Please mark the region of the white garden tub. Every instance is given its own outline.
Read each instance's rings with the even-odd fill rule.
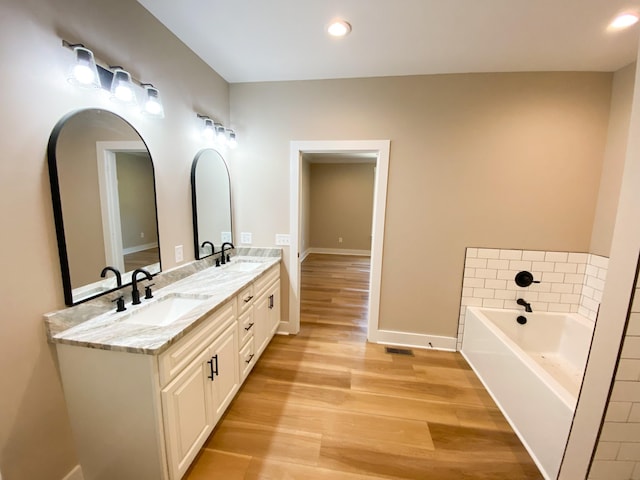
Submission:
[[[593,324],[577,314],[551,313],[526,313],[522,311],[473,307],[466,307],[462,353],[496,402],[546,478],[555,480],[559,470],[575,409],[593,333]],[[526,317],[527,323],[521,326],[516,320],[521,315]]]

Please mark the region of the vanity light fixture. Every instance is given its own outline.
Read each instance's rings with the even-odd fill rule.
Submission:
[[[235,149],[238,145],[237,141],[236,134],[232,129],[227,129],[227,136],[228,134],[227,144],[231,149]]]
[[[215,129],[213,120],[209,117],[201,114],[197,114],[197,117],[203,120],[202,133],[203,137],[209,140],[213,140],[215,133]]]
[[[222,145],[226,144],[227,139],[225,127],[220,123],[216,123],[214,124],[215,128],[215,139],[218,144]]]
[[[640,17],[637,13],[630,12],[626,12],[617,16],[610,24],[608,29],[618,31],[630,27],[637,23]]]
[[[130,104],[136,102],[136,97],[134,92],[132,79],[130,73],[118,66],[109,67],[113,69],[113,74],[110,91],[113,99],[126,104]]]
[[[164,111],[163,106],[160,99],[159,91],[151,84],[144,84],[140,85],[145,89],[145,97],[143,109],[143,113],[148,114],[146,115],[162,118],[164,117]]]
[[[135,79],[120,66],[106,66],[97,62],[91,50],[80,44],[73,44],[63,39],[61,45],[74,51],[75,58],[69,77],[70,83],[80,87],[88,87],[99,88],[111,92],[111,100],[127,105],[133,105],[137,103],[136,88],[141,87],[144,91],[144,96],[141,106],[142,112],[149,116],[160,118],[165,116],[158,89],[149,83],[143,83]]]
[[[327,28],[327,32],[332,36],[337,37],[343,37],[350,33],[352,28],[350,24],[346,21],[342,19],[336,19],[331,22]]]
[[[72,64],[68,78],[69,82],[77,86],[85,88],[100,88],[100,83],[97,68],[94,57],[93,52],[85,47],[81,44],[71,44],[63,40],[63,45],[73,50],[75,55],[75,62]]]

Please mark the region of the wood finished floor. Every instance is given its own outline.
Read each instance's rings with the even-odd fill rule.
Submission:
[[[413,357],[386,354],[384,346],[366,343],[369,259],[363,257],[311,255],[302,264],[301,291],[301,332],[295,336],[275,336],[185,476],[187,480],[238,479],[306,480],[421,479],[542,479],[536,466],[488,394],[459,353],[414,349]]]

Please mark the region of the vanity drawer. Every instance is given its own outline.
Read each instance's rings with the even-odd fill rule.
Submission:
[[[254,323],[253,306],[250,306],[244,313],[239,316],[239,333],[238,337],[240,346],[244,345],[248,338],[252,336],[255,328]]]
[[[254,282],[253,286],[254,290],[254,294],[256,298],[260,296],[273,282],[279,278],[280,274],[280,266],[281,265],[277,264],[272,267],[261,277]]]
[[[159,369],[160,385],[163,387],[181,371],[186,366],[226,328],[236,319],[236,306],[235,299],[226,303],[202,322],[203,323],[160,355],[158,359]]]
[[[239,355],[239,360],[241,372],[241,382],[245,380],[246,377],[250,371],[253,367],[257,360],[256,355],[255,357],[254,339],[252,336],[245,346],[240,350]]]
[[[254,297],[254,291],[252,283],[245,288],[237,295],[238,309],[238,313],[239,315],[246,310],[252,305],[252,301]]]

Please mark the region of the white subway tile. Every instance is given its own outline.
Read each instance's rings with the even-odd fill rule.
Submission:
[[[573,289],[573,285],[564,283],[555,283],[551,284],[551,292],[556,293],[560,293],[567,294],[569,293],[573,294],[574,293]]]
[[[633,442],[640,438],[640,423],[622,423],[606,422],[603,426],[602,432],[600,437],[602,441],[606,441]]]
[[[579,264],[578,266],[577,273],[580,274],[585,274],[586,270],[586,264]]]
[[[599,307],[599,303],[587,297],[582,296],[580,301],[582,306],[592,311],[597,312]]]
[[[640,288],[637,288],[634,293],[634,296],[631,308],[632,313],[633,312],[640,312]]]
[[[637,382],[640,378],[640,359],[626,358],[621,358],[618,364],[618,369],[616,372],[616,380],[627,380],[633,382]]]
[[[568,294],[563,294],[562,293],[560,302],[562,303],[571,304],[579,304],[580,300],[580,296],[576,294],[572,294],[566,293]]]
[[[590,318],[591,313],[592,314],[591,310],[590,310],[585,307],[581,305],[578,308],[578,314],[579,314],[585,318]]]
[[[618,455],[617,460],[624,461],[640,461],[640,443],[622,443],[620,447]]]
[[[475,277],[475,269],[471,268],[465,268],[464,271],[464,275],[463,273],[464,278],[468,278],[468,277],[472,278]]]
[[[640,423],[640,403],[633,403],[631,409],[628,419],[628,422],[635,423]]]
[[[498,259],[499,257],[499,252],[501,252],[497,249],[478,249],[477,256],[479,258],[489,258]]]
[[[600,279],[593,277],[587,277],[586,281],[586,285],[590,286],[598,290],[604,291],[604,283],[605,282]]]
[[[630,478],[630,480],[640,480],[640,462],[636,462],[634,469]]]
[[[557,293],[540,293],[538,297],[540,301],[555,303],[559,303],[561,300],[561,294]]]
[[[507,286],[507,281],[505,280],[491,279],[486,279],[485,282],[485,287],[488,288],[496,289],[505,290]]]
[[[482,289],[478,288],[473,290],[473,297],[485,299],[486,298],[494,298],[496,292],[492,289],[485,289],[487,288]]]
[[[563,273],[551,272],[544,272],[542,277],[542,281],[544,282],[548,282],[563,283],[564,281],[564,275]]]
[[[604,281],[606,280],[608,270],[607,269],[599,268],[598,271],[597,278],[598,278]]]
[[[559,263],[555,263],[554,271],[557,272],[572,274],[576,274],[577,272],[577,266],[579,265],[572,263],[561,263],[557,262]]]
[[[466,251],[466,257],[469,258],[477,258],[478,253],[478,249],[476,248],[467,248]]]
[[[612,422],[625,422],[628,420],[632,405],[632,402],[622,402],[610,401],[607,406],[607,410],[605,416],[605,421]]]
[[[603,460],[594,460],[589,471],[589,480],[629,480],[633,471],[635,464],[633,461],[621,461],[613,460],[615,461]]]
[[[554,284],[548,283],[544,283],[540,283],[534,284],[529,287],[531,291],[546,292],[550,292],[552,288],[552,285],[556,285]],[[542,274],[537,275],[539,276],[533,278],[541,278]]]
[[[522,311],[522,306],[521,306],[517,304],[515,298],[514,300],[510,300],[506,299],[504,303],[504,308],[506,309]]]
[[[598,272],[598,268],[592,265],[586,265],[585,273],[587,276],[596,277],[597,277]]]
[[[567,262],[568,258],[568,253],[566,252],[546,252],[545,257],[545,261],[550,262]]]
[[[465,267],[472,268],[486,268],[487,266],[487,259],[477,258],[468,258],[465,263]]]
[[[467,287],[463,286],[462,291],[462,296],[464,297],[473,296],[473,291],[474,289],[470,287]]]
[[[567,274],[566,273],[564,282],[571,284],[578,284],[582,285],[584,283],[585,279],[585,275],[583,274]]]
[[[540,293],[538,292],[527,292],[527,293],[523,295],[519,295],[520,298],[524,298],[529,302],[535,302],[539,300],[539,297]]]
[[[512,281],[514,286],[515,284],[515,277],[518,272],[519,271],[511,270],[498,270],[497,273],[497,278]]]
[[[573,313],[577,313],[578,311],[579,305],[575,304],[571,304],[570,307],[570,312]]]
[[[626,336],[640,336],[640,312],[632,312],[629,317],[629,320],[626,332]]]
[[[615,381],[612,391],[610,401],[631,402],[640,402],[640,382]],[[640,439],[640,435],[638,438]]]
[[[498,271],[494,269],[475,269],[475,277],[477,278],[492,279],[496,279],[497,277],[497,273]]]
[[[545,256],[545,252],[543,251],[533,251],[525,250],[522,254],[522,260],[537,261],[544,261]]]
[[[591,299],[594,299],[595,293],[595,289],[592,288],[594,287],[590,287],[585,285],[582,290],[582,294],[587,297]]]
[[[501,259],[508,260],[521,260],[522,258],[522,251],[520,250],[500,250],[499,258]]]
[[[588,262],[589,254],[584,253],[580,253],[570,252],[568,255],[568,262],[575,263],[584,263],[586,264]]]
[[[615,460],[617,456],[620,444],[619,442],[602,442],[602,441],[598,443],[594,459],[597,460]]]
[[[487,268],[501,270],[508,270],[509,268],[509,260],[505,260],[487,259],[486,269]]]
[[[581,295],[583,294],[583,286],[580,284],[574,284],[573,287],[573,293],[575,293]]]
[[[634,336],[626,336],[624,340],[621,354],[621,358],[632,359],[640,359],[640,337]],[[640,401],[640,396],[637,400]]]
[[[484,287],[485,280],[480,278],[476,278],[466,277],[463,282],[463,286],[466,287],[476,288],[480,288]]]
[[[526,270],[528,271],[532,269],[532,262],[530,261],[514,260],[510,260],[510,264],[509,269],[519,271]]]
[[[536,271],[543,272],[552,272],[554,271],[555,263],[551,262],[545,262],[536,261],[532,262],[532,269]]]
[[[463,297],[462,299],[462,303],[467,306],[477,306],[481,307],[482,305],[482,299],[478,298],[468,297]]]
[[[492,299],[486,298],[482,300],[484,301],[482,306],[488,308],[496,308],[503,309],[504,307],[504,300],[496,299]]]
[[[536,307],[536,311],[545,312],[551,311],[547,302],[545,302],[537,301],[535,307]]]
[[[517,297],[517,293],[516,291],[508,290],[496,290],[495,294],[495,298],[497,299],[508,300],[513,300],[515,301]]]
[[[588,263],[597,267],[607,269],[609,264],[609,258],[591,254]]]

